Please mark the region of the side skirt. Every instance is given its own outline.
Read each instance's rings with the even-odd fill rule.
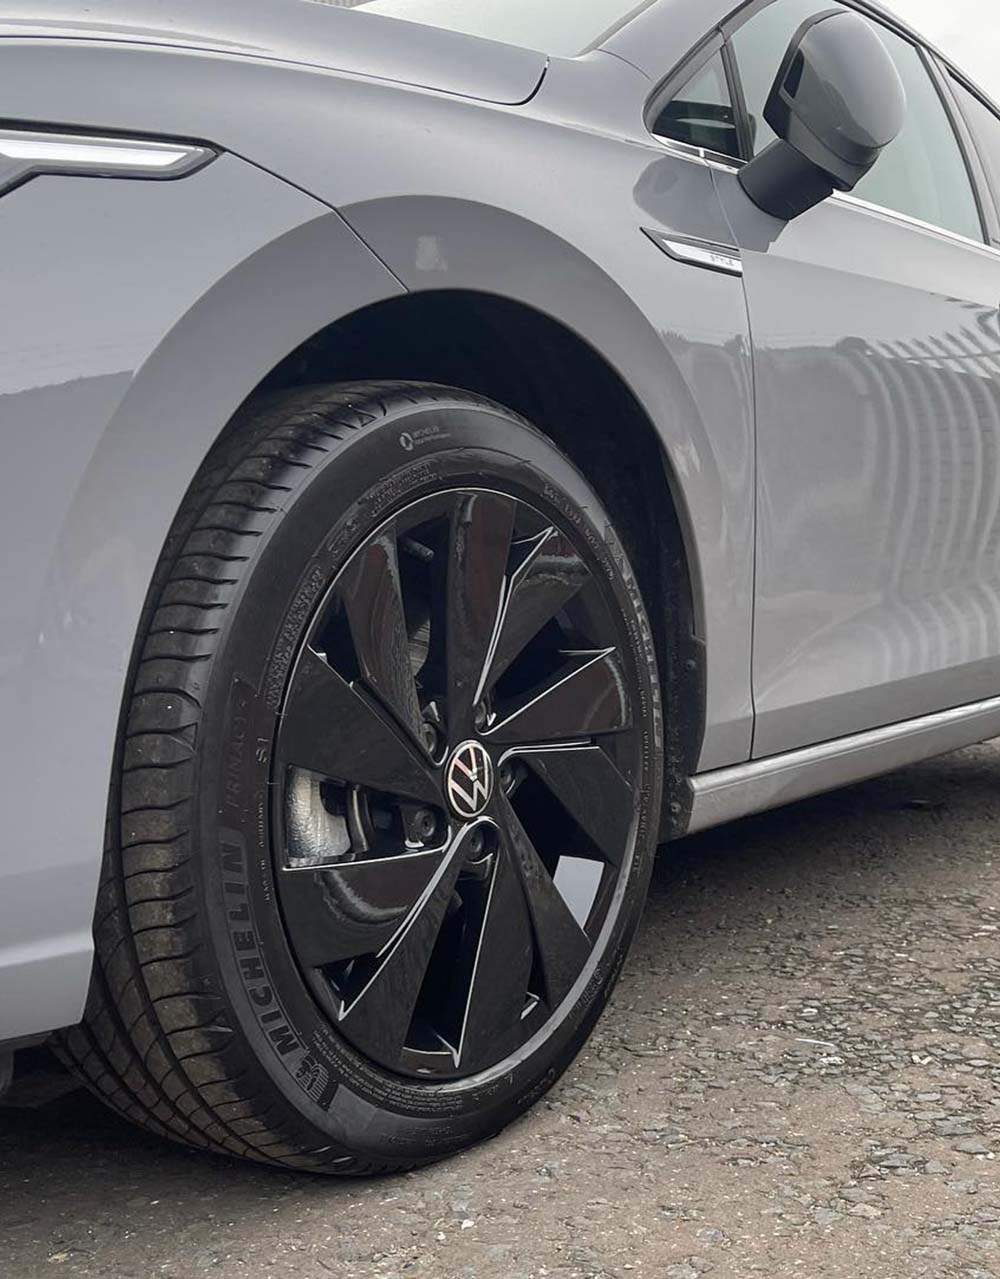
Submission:
[[[692,796],[691,818],[686,833],[694,833],[751,814],[768,810],[875,776],[913,763],[1000,736],[1000,696],[760,760],[697,775],[688,781]]]

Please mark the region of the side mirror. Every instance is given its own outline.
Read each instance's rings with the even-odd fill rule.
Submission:
[[[906,114],[906,92],[889,52],[871,24],[852,11],[834,10],[813,17],[799,29],[789,46],[766,105],[764,117],[778,139],[739,172],[739,182],[752,201],[771,216],[788,222],[829,197],[834,190],[852,191],[902,129]]]

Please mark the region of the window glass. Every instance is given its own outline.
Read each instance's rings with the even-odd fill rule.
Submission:
[[[512,44],[558,56],[575,56],[593,46],[627,19],[647,7],[653,0],[318,0],[339,7],[356,8],[361,12],[396,18]]]
[[[979,212],[965,161],[938,91],[916,47],[889,30],[879,30],[897,65],[907,94],[907,119],[900,137],[884,152],[875,166],[854,191],[858,197],[982,241],[983,233]]]
[[[957,81],[953,80],[952,84],[967,122],[974,135],[978,151],[986,170],[995,194],[1000,198],[1000,119],[989,107]]]
[[[980,241],[984,237],[971,180],[958,142],[937,89],[916,47],[890,30],[879,25],[878,31],[894,60],[907,92],[907,121],[898,139],[886,150],[853,194],[868,201]],[[751,120],[755,128],[755,154],[776,139],[762,117],[766,102],[787,46],[804,20],[831,7],[825,0],[777,0],[734,33],[733,42]]]
[[[740,155],[737,121],[722,54],[718,53],[682,87],[661,113],[652,131],[660,136],[738,159]]]
[[[739,68],[756,155],[777,139],[764,119],[764,109],[786,50],[796,32],[806,20],[825,10],[841,7],[821,0],[778,0],[748,20],[734,35],[732,42]]]

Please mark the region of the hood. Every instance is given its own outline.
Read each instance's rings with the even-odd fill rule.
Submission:
[[[514,105],[527,101],[538,88],[548,62],[543,54],[423,25],[336,6],[335,0],[105,0],[89,5],[69,0],[5,0],[0,11],[0,38],[54,39],[162,45],[214,53],[281,61],[388,80],[495,103]]]

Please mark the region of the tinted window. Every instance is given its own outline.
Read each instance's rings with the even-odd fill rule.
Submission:
[[[511,44],[559,56],[574,56],[591,47],[630,17],[647,7],[653,0],[319,0],[339,7],[356,8],[361,12],[398,18]]]
[[[884,154],[854,192],[859,197],[976,239],[983,240],[982,225],[966,164],[941,97],[916,47],[889,30],[879,30],[896,63],[907,95],[907,121],[899,138]]]
[[[719,52],[682,87],[660,114],[653,130],[657,135],[738,159],[740,155],[739,139],[735,112],[723,58]]]
[[[1000,118],[977,97],[954,80],[953,87],[957,95],[964,115],[974,135],[978,151],[985,167],[995,194],[1000,195]]]
[[[757,154],[777,139],[764,119],[764,109],[785,52],[792,38],[806,20],[820,12],[841,6],[818,0],[778,0],[756,15],[736,31],[732,41],[736,55]]]
[[[867,201],[978,240],[984,239],[973,188],[960,147],[940,96],[917,48],[890,30],[879,26],[879,33],[893,57],[904,84],[908,100],[907,120],[901,135],[885,152],[853,194]],[[749,112],[755,128],[755,152],[759,152],[775,139],[763,118],[764,107],[787,45],[806,18],[832,7],[821,0],[777,0],[734,33],[733,41]]]

